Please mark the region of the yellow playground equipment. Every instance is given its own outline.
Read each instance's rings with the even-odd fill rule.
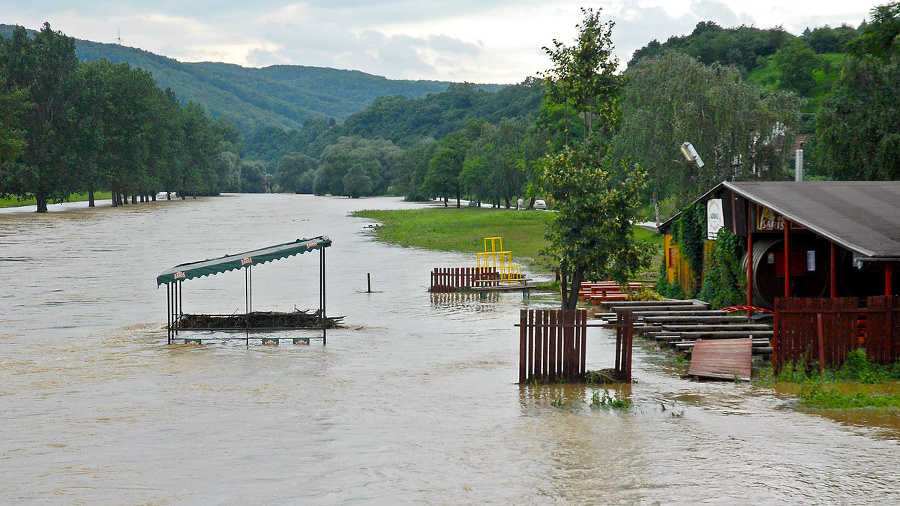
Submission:
[[[517,282],[521,281],[523,278],[520,265],[511,263],[511,251],[503,251],[502,241],[502,237],[488,237],[484,239],[484,252],[476,253],[477,267],[479,270],[484,269],[494,269],[498,272],[500,281]]]

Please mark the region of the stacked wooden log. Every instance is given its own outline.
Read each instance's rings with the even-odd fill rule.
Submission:
[[[634,332],[644,337],[655,340],[659,346],[672,348],[686,354],[690,354],[697,339],[726,339],[753,338],[753,353],[761,355],[772,353],[771,341],[773,334],[772,325],[766,322],[753,320],[745,315],[729,315],[723,310],[710,310],[708,303],[696,300],[665,300],[663,301],[609,301],[601,303],[601,307],[608,311],[600,317],[615,319],[615,313],[624,310],[630,311],[635,321]]]

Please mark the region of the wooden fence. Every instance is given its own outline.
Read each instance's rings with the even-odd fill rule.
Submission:
[[[776,374],[785,364],[817,362],[821,370],[841,367],[850,352],[864,345],[868,359],[873,362],[888,365],[900,360],[900,297],[877,296],[867,298],[866,307],[860,307],[860,300],[855,298],[813,299],[789,298],[776,298],[773,343],[773,364]]]
[[[525,383],[531,381],[583,381],[585,377],[587,312],[583,309],[569,310],[524,310],[520,311],[520,360],[519,383]]]
[[[488,267],[465,267],[461,268],[434,268],[431,274],[431,279],[429,291],[434,292],[452,292],[458,289],[474,287],[476,280],[499,280],[500,276],[496,268]]]
[[[617,320],[615,325],[617,334],[616,343],[616,359],[614,373],[617,380],[624,382],[631,382],[631,370],[634,329],[634,317],[632,313],[632,309],[621,309],[616,311]]]
[[[869,361],[885,365],[892,364],[900,360],[900,296],[876,296],[867,298],[867,306],[868,312],[866,316],[865,335],[865,343],[866,355]]]

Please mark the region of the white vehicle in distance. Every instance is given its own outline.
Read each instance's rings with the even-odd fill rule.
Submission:
[[[537,210],[546,210],[547,206],[544,200],[539,199],[535,201],[533,208]]]

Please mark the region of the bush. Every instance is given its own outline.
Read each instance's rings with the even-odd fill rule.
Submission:
[[[739,239],[730,230],[723,228],[719,232],[716,240],[710,249],[703,271],[703,285],[698,297],[710,303],[713,309],[743,304],[745,300],[745,294],[742,288],[746,284],[742,283],[744,275],[741,263],[743,248]]]

